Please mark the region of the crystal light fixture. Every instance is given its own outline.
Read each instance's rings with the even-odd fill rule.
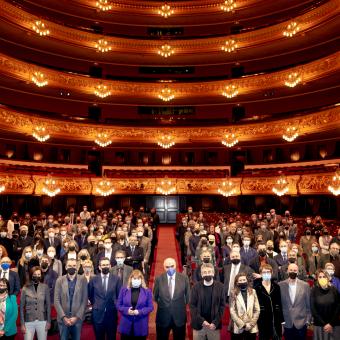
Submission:
[[[174,51],[170,45],[166,44],[164,46],[163,44],[159,50],[158,49],[158,54],[165,58],[170,57],[173,53],[174,55]]]
[[[289,189],[289,185],[287,180],[286,180],[285,176],[281,175],[279,179],[278,179],[276,183],[273,187],[272,190],[276,195],[281,196],[282,196],[288,193]]]
[[[0,185],[0,193],[4,192],[5,188],[5,185]]]
[[[291,142],[293,141],[299,136],[297,127],[292,126],[287,128],[285,133],[282,136],[283,139],[289,142]]]
[[[50,197],[53,197],[60,193],[61,190],[57,185],[56,181],[55,181],[49,174],[44,182],[44,184],[42,190],[42,192]]]
[[[238,94],[239,93],[238,89],[236,85],[231,84],[231,85],[226,86],[224,92],[223,90],[222,95],[230,99],[231,98],[236,97]]]
[[[159,13],[162,17],[167,18],[173,14],[174,14],[174,10],[171,7],[171,6],[166,3],[158,10],[158,15]]]
[[[293,37],[300,29],[300,28],[297,22],[294,21],[287,25],[287,26],[284,32],[283,33],[284,36],[289,37]]]
[[[105,98],[112,94],[111,93],[111,92],[106,85],[105,85],[99,84],[101,85],[97,85],[94,92],[95,95],[101,98]]]
[[[162,89],[160,94],[158,96],[160,99],[167,102],[170,101],[175,98],[175,97],[172,90],[170,88],[166,87]]]
[[[175,140],[173,136],[169,134],[165,135],[162,135],[160,136],[158,141],[157,144],[163,148],[167,149],[170,148],[175,145]]]
[[[37,72],[34,72],[31,78],[32,82],[37,86],[39,87],[43,87],[47,85],[48,85],[48,81],[43,73],[39,71],[35,71]]]
[[[335,174],[332,179],[332,183],[328,186],[328,189],[333,195],[338,196],[340,193],[340,169],[338,168],[335,173]]]
[[[111,181],[108,180],[104,177],[99,183],[96,189],[97,194],[98,194],[102,196],[108,196],[114,193],[115,191],[114,187],[112,185]]]
[[[102,11],[108,11],[112,9],[112,6],[111,1],[107,0],[97,0],[96,5],[97,8]]]
[[[101,147],[105,147],[109,146],[112,142],[108,134],[104,133],[98,133],[96,139],[95,138],[95,143]]]
[[[46,36],[50,34],[50,32],[46,27],[44,23],[40,20],[36,20],[33,24],[32,27],[33,31],[35,31],[38,35],[42,36]]]
[[[232,181],[228,180],[221,182],[218,189],[218,193],[226,197],[234,196],[236,193],[236,189],[235,185]]]
[[[108,42],[109,41],[103,40],[105,39],[100,39],[100,41],[99,39],[95,45],[96,48],[98,52],[102,52],[103,53],[111,51],[112,48],[111,47]]]
[[[234,133],[230,133],[225,135],[224,139],[222,139],[221,143],[225,146],[229,148],[230,148],[236,145],[239,141]]]
[[[159,186],[156,188],[157,192],[158,192],[163,195],[170,195],[176,192],[176,185],[166,176],[161,182]]]
[[[292,88],[298,85],[301,81],[301,77],[299,73],[298,72],[294,72],[289,74],[285,82],[285,85]]]
[[[238,45],[236,41],[233,39],[231,39],[226,41],[224,46],[221,47],[222,50],[226,52],[230,53],[236,50],[234,49],[237,49]]]
[[[47,141],[50,137],[50,135],[46,132],[46,128],[44,127],[35,126],[33,130],[32,135],[34,138],[41,142],[43,142]]]
[[[234,10],[236,7],[236,0],[227,0],[221,5],[221,9],[226,12],[230,12]]]

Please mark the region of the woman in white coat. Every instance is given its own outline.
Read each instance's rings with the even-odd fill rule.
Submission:
[[[246,273],[240,273],[235,276],[234,287],[230,301],[230,313],[231,321],[230,328],[232,340],[255,340],[258,331],[257,322],[260,312],[260,308],[256,292],[249,284]]]

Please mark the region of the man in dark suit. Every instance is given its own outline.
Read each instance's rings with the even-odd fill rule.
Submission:
[[[280,252],[278,255],[274,256],[274,260],[275,260],[278,266],[279,270],[280,270],[282,266],[287,265],[288,265],[288,246],[286,242],[287,241],[281,240],[279,246]]]
[[[98,269],[99,263],[101,258],[105,257],[110,259],[110,263],[112,268],[116,263],[115,262],[115,255],[116,251],[120,248],[118,243],[113,244],[111,238],[107,237],[104,240],[104,250],[99,252],[96,257],[94,263],[95,271],[98,275],[99,271],[99,267]]]
[[[9,282],[10,289],[8,293],[10,295],[18,295],[20,291],[20,279],[18,273],[15,271],[10,270],[11,262],[10,258],[4,256],[1,260],[0,278],[6,278]]]
[[[250,262],[257,256],[257,253],[255,249],[250,246],[251,240],[252,239],[248,236],[244,236],[242,241],[243,245],[240,250],[240,254],[242,263],[248,266],[249,266]]]
[[[240,254],[240,253],[236,251],[232,251],[230,254],[230,259],[231,263],[224,266],[223,275],[224,281],[223,279],[224,285],[225,297],[227,304],[229,301],[229,297],[231,292],[234,287],[234,281],[237,274],[242,272],[247,274],[248,280],[252,280],[252,273],[253,273],[252,269],[248,266],[241,263]]]
[[[137,270],[143,271],[142,264],[144,258],[144,254],[143,249],[137,245],[137,237],[133,236],[129,236],[129,245],[125,248],[126,256],[125,264],[130,266],[134,269],[139,269]]]
[[[339,251],[340,247],[338,243],[336,242],[331,242],[329,250],[329,254],[322,254],[320,260],[320,264],[321,268],[325,268],[326,263],[331,263],[333,264],[335,268],[335,272],[334,276],[338,278],[340,278],[340,258]]]
[[[28,227],[25,225],[21,225],[19,231],[20,229],[20,235],[14,244],[14,248],[17,258],[20,258],[22,254],[23,249],[27,246],[32,246],[34,241],[32,237],[30,236],[28,236]]]
[[[109,259],[105,257],[100,259],[99,265],[100,273],[91,279],[88,286],[88,296],[92,306],[92,318],[95,335],[97,340],[112,340],[116,339],[117,321],[117,313],[116,304],[121,287],[121,283],[118,277],[110,272],[111,267]]]
[[[188,277],[176,271],[176,261],[172,258],[167,258],[164,262],[165,273],[162,274],[155,279],[154,289],[153,293],[154,299],[158,306],[156,316],[156,324],[157,340],[168,340],[171,329],[173,332],[173,338],[177,340],[185,340],[186,328],[186,306],[189,302],[190,288]]]
[[[119,279],[122,287],[126,287],[128,282],[129,277],[133,270],[133,268],[132,267],[125,264],[124,264],[126,257],[125,251],[121,250],[117,250],[115,256],[115,260],[117,264],[111,268],[110,272],[114,275],[118,276]]]
[[[49,227],[48,230],[48,238],[46,238],[44,239],[44,243],[45,253],[49,247],[53,246],[56,250],[56,257],[58,258],[60,257],[61,241],[60,239],[56,237],[54,228],[53,227]]]
[[[81,231],[80,234],[76,235],[74,238],[78,245],[79,249],[82,249],[87,247],[88,243],[87,239],[88,235],[88,227],[84,225],[81,227]]]

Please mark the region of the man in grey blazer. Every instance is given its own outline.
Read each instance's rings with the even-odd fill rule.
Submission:
[[[74,259],[68,259],[65,266],[67,274],[57,279],[55,287],[54,302],[55,308],[57,312],[57,318],[61,340],[68,340],[70,335],[73,340],[80,340],[82,325],[84,318],[85,310],[87,306],[88,296],[87,281],[85,277],[77,274],[77,261]]]
[[[282,307],[284,318],[284,336],[286,340],[305,340],[307,328],[311,320],[310,299],[310,287],[307,283],[297,278],[298,272],[298,267],[294,262],[288,265],[288,279],[283,281],[279,282],[281,294]]]
[[[118,250],[117,252],[116,250],[115,257],[116,265],[111,268],[110,273],[119,277],[121,284],[122,287],[126,287],[129,277],[133,270],[134,269],[130,266],[124,264],[124,262],[126,257],[126,253],[122,250]]]
[[[186,305],[188,304],[190,297],[190,288],[189,281],[187,276],[176,271],[176,261],[172,258],[168,258],[164,260],[164,265],[165,273],[162,274],[155,279],[154,289],[153,293],[155,302],[157,303],[156,324],[157,340],[168,340],[171,329],[173,332],[173,338],[177,340],[185,340],[186,328]]]

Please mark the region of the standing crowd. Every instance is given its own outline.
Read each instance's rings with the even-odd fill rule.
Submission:
[[[156,321],[157,340],[167,340],[171,331],[175,340],[186,339],[187,309],[190,310],[190,322],[194,339],[219,339],[226,320],[230,320],[227,326],[233,339],[270,339],[277,340],[284,336],[287,340],[305,339],[308,327],[312,327],[315,340],[340,340],[340,260],[339,255],[340,227],[326,225],[319,216],[297,223],[287,210],[281,217],[273,209],[267,214],[254,214],[249,217],[237,214],[225,216],[209,222],[209,214],[194,213],[191,208],[180,218],[176,231],[184,271],[180,272],[174,258],[164,259],[164,273],[155,278],[153,287],[148,288],[149,275],[157,240],[158,215],[154,208],[148,214],[143,208],[115,211],[89,211],[85,205],[79,214],[71,207],[67,214],[30,216],[29,212],[22,216],[15,212],[7,221],[0,217],[0,339],[14,339],[17,333],[18,316],[26,340],[44,340],[51,334],[58,332],[61,340],[80,339],[84,322],[91,323],[97,340],[114,339],[119,332],[121,339],[147,339],[149,329],[149,316],[153,311],[153,301],[157,304]]]

